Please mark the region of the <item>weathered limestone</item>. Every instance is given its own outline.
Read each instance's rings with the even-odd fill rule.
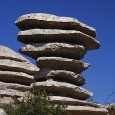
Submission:
[[[44,82],[37,82],[32,84],[31,87],[32,88],[36,88],[34,89],[38,88],[41,89],[45,89],[47,92],[52,93],[56,95],[60,95],[74,98],[82,100],[84,100],[92,96],[93,96],[93,94],[87,90],[86,90],[75,85],[69,84],[70,83],[58,82],[50,80],[48,80]]]
[[[14,84],[15,83],[10,83],[0,82],[0,107],[3,107],[7,104],[14,104],[15,105],[18,100],[18,98],[23,97],[24,97],[26,93],[29,89],[29,86],[17,84],[16,83]]]
[[[0,82],[0,90],[12,89],[14,90],[18,90],[24,92],[28,90],[29,90],[29,86],[18,84],[14,83],[10,83]],[[0,91],[0,92],[1,93],[3,92]]]
[[[0,81],[12,83],[17,83],[27,85],[29,85],[34,82],[34,76],[32,75],[27,74],[22,72],[18,72],[8,71],[1,71],[0,69]]]
[[[90,66],[90,64],[81,62],[81,61],[76,60],[72,59],[63,58],[59,57],[41,57],[37,59],[37,63],[41,69],[44,68],[49,68],[54,69],[65,70],[72,71],[78,73],[80,73],[85,70]]]
[[[55,56],[69,58],[78,59],[78,60],[83,58],[86,52],[85,47],[81,45],[75,45],[64,43],[60,43],[56,42],[58,43],[54,42],[56,43],[43,43],[29,44],[24,46],[20,48],[20,52],[35,59],[37,59],[39,57],[46,56],[50,57],[51,56]]]
[[[15,22],[15,23],[18,27],[19,29],[24,30],[37,28],[41,28],[45,29],[45,28],[49,29],[47,28],[54,29],[62,29],[69,30],[67,29],[73,30],[77,30],[82,31],[82,32],[94,37],[96,36],[96,30],[93,28],[86,25],[74,18],[66,17],[60,17],[55,15],[40,13],[34,13],[30,14],[27,14],[19,17]]]
[[[24,54],[31,57],[36,60],[37,66],[40,67],[40,71],[36,72],[34,76],[36,82],[31,84],[30,88],[39,89],[45,89],[48,93],[52,93],[53,95],[54,96],[50,96],[50,103],[57,104],[64,104],[68,105],[66,111],[70,112],[73,115],[108,115],[108,109],[103,106],[99,104],[90,102],[84,101],[85,100],[92,96],[94,94],[87,90],[80,87],[86,83],[86,79],[81,76],[83,75],[79,75],[90,66],[90,64],[80,61],[84,56],[87,51],[90,50],[96,49],[100,47],[100,43],[94,38],[96,35],[96,30],[84,24],[73,18],[65,17],[59,17],[54,15],[46,14],[36,13],[34,14],[30,14],[24,15],[18,18],[15,23],[19,28],[19,29],[23,30],[18,33],[18,41],[25,43],[25,46],[21,47],[19,51]],[[19,97],[18,99],[23,99]]]
[[[50,96],[50,103],[56,104],[60,104],[63,105],[61,104],[67,105],[80,106],[87,106],[99,108],[103,108],[103,105],[91,102],[79,100],[77,99],[75,99],[68,97],[54,96]]]
[[[96,49],[100,47],[100,45],[99,41],[98,41],[92,37],[83,33],[79,31],[71,30],[65,30],[49,29],[29,29],[31,30],[20,31],[18,34],[18,41],[25,43],[33,43],[40,42],[38,43],[43,42],[63,42],[78,43],[82,45],[84,45],[84,46],[87,50],[91,50]]]
[[[38,73],[34,74],[36,75],[34,76],[36,81],[43,81],[48,79],[52,79],[56,81],[65,82],[71,83],[77,85],[77,86],[81,86],[85,84],[86,83],[86,79],[85,79],[79,74],[74,73],[74,72],[63,70],[59,70],[45,69],[41,69]]]
[[[107,109],[103,108],[98,108],[90,107],[86,106],[88,107],[82,106],[68,106],[66,110],[70,113],[72,114],[70,115],[108,115],[108,113]]]
[[[13,104],[13,105],[18,103],[19,102],[17,98],[15,96],[11,97],[8,96],[8,97],[1,95],[0,98],[0,107],[5,108],[3,107],[9,104]]]
[[[27,59],[22,56],[11,49],[5,46],[0,45],[0,59],[8,59],[18,61],[25,62],[29,62]]]
[[[5,109],[0,108],[0,115],[7,115],[5,111],[3,110]]]
[[[7,47],[3,46],[0,46],[0,81],[11,83],[17,83],[27,85],[29,85],[34,82],[34,77],[33,75],[40,70],[38,69],[40,68],[38,68],[34,65],[28,60],[22,56],[11,49]]]
[[[34,65],[29,62],[21,62],[8,59],[0,59],[0,70],[9,71],[10,70],[11,71],[22,72],[33,75],[38,71],[40,70]]]

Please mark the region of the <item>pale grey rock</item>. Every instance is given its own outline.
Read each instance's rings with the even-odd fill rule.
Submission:
[[[69,97],[82,100],[88,99],[89,97],[93,96],[93,93],[89,92],[89,91],[79,87],[79,86],[74,85],[67,83],[62,82],[58,82],[50,80],[46,80],[48,81],[40,82],[32,83],[31,86],[31,88],[38,89],[44,89],[49,93],[54,93],[52,94],[62,96]]]
[[[55,96],[51,96],[48,98],[50,98],[49,102],[50,100],[50,103],[56,104],[60,104],[63,105],[61,104],[68,105],[81,106],[89,106],[99,108],[103,108],[103,105],[92,102],[84,101],[72,98],[68,97]]]
[[[72,71],[76,73],[80,73],[85,70],[91,65],[87,63],[84,63],[80,61],[73,59],[64,58],[58,57],[41,57],[37,59],[37,65],[41,68],[39,69],[48,68],[61,70],[65,70]]]
[[[32,29],[37,28],[41,28],[45,29],[45,28],[49,29],[47,28],[54,29],[61,29],[70,30],[68,29],[73,30],[78,30],[91,36],[95,37],[96,35],[96,30],[94,28],[90,27],[74,18],[68,17],[60,17],[55,15],[40,13],[30,13],[32,14],[28,14],[20,16],[15,22],[15,23],[18,27],[19,29],[24,30]]]
[[[29,62],[21,62],[8,59],[0,59],[0,70],[9,71],[23,72],[25,73],[34,75],[35,73],[39,71],[39,67],[38,69],[36,66]]]
[[[80,44],[84,46],[87,50],[91,50],[96,49],[100,47],[100,45],[99,41],[98,41],[92,37],[83,33],[79,31],[73,30],[65,30],[49,29],[29,29],[31,30],[20,31],[18,34],[18,41],[25,43],[36,43],[40,42],[38,43],[43,42],[66,42]]]
[[[5,46],[0,45],[0,59],[9,59],[17,61],[20,61],[29,62],[27,59],[22,56],[11,49]]]
[[[31,57],[35,59],[37,59],[39,57],[48,56],[48,57],[52,56],[61,57],[70,58],[77,59],[79,60],[83,58],[86,52],[85,47],[81,45],[74,45],[65,43],[61,43],[55,42],[57,43],[43,43],[29,44],[24,46],[20,48],[20,51],[21,53]]]
[[[8,96],[4,95],[6,96],[0,95],[0,107],[3,107],[9,104],[16,104],[16,100],[18,100],[16,98],[11,96],[11,98],[8,94]]]
[[[111,104],[109,104],[104,107],[109,111],[109,115],[115,115],[115,103]]]
[[[108,113],[107,109],[103,108],[87,107],[89,106],[86,107],[84,106],[69,106],[66,108],[66,112],[67,110],[70,114],[71,112],[71,115],[108,115]]]
[[[0,90],[7,90],[7,89],[12,90],[10,89],[17,90],[24,92],[29,90],[29,86],[19,84],[13,83],[0,82]],[[1,93],[3,92],[0,91],[0,92]]]
[[[41,69],[38,73],[34,74],[36,75],[34,76],[36,81],[41,81],[49,79],[52,79],[57,81],[66,82],[77,85],[77,86],[81,86],[85,84],[86,82],[86,80],[79,74],[74,73],[74,72],[63,70],[57,70],[45,69]]]
[[[0,107],[3,107],[4,105],[12,103],[12,104],[16,104],[17,101],[18,103],[18,98],[23,97],[24,97],[27,91],[29,91],[30,87],[28,86],[18,84],[10,83],[0,82]]]
[[[0,108],[0,115],[7,115],[3,108]]]
[[[6,89],[4,90],[0,90],[0,96],[10,97],[15,98],[23,97],[25,94],[26,93],[18,90],[10,89]]]
[[[0,81],[11,83],[17,83],[27,85],[29,85],[34,82],[34,76],[21,72],[5,71],[1,71],[0,69]]]

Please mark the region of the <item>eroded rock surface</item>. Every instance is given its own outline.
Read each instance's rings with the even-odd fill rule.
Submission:
[[[11,83],[17,83],[27,85],[29,85],[34,82],[34,76],[32,75],[27,74],[22,72],[18,72],[8,71],[1,71],[0,69],[0,81]]]
[[[38,69],[36,66],[29,62],[21,62],[8,59],[0,59],[0,70],[7,71],[11,71],[22,72],[33,75],[38,71],[39,71],[39,67]]]
[[[63,58],[59,57],[41,57],[37,59],[37,64],[39,68],[40,66],[40,69],[44,68],[48,68],[61,70],[65,70],[72,71],[78,73],[80,73],[85,70],[90,66],[90,64],[81,62],[81,61],[76,60],[72,59]]]
[[[90,27],[74,18],[68,17],[60,17],[55,15],[40,13],[30,13],[32,14],[27,14],[19,17],[15,22],[15,24],[20,28],[18,29],[25,30],[37,28],[41,28],[45,29],[45,28],[49,29],[47,28],[54,29],[62,29],[69,30],[67,29],[74,30],[78,30],[87,34],[94,37],[96,36],[96,30],[94,28]]]
[[[34,76],[36,81],[43,81],[49,79],[57,80],[58,81],[62,82],[66,82],[77,85],[77,86],[81,86],[85,84],[86,83],[86,79],[85,79],[79,74],[74,73],[74,72],[63,70],[57,70],[45,69],[41,69],[38,73],[34,74],[36,75]]]
[[[100,47],[100,45],[99,41],[98,41],[92,37],[85,34],[79,31],[71,30],[65,30],[49,29],[29,29],[31,30],[20,31],[18,34],[18,41],[25,43],[28,43],[26,44],[30,43],[51,42],[67,42],[79,44],[83,45],[87,50],[91,50],[96,49]]]
[[[85,47],[81,45],[74,45],[65,43],[61,43],[55,42],[57,43],[43,43],[29,44],[24,46],[20,48],[20,52],[35,59],[39,58],[37,57],[49,56],[47,57],[53,56],[62,57],[69,58],[78,59],[82,59],[84,56],[86,52]]]
[[[29,62],[26,58],[25,58],[11,49],[5,46],[0,45],[0,59],[9,59],[17,61],[26,62],[30,63]]]
[[[89,106],[99,108],[103,108],[103,105],[91,102],[79,100],[77,99],[75,99],[68,97],[54,96],[50,96],[50,102],[54,104],[64,104],[68,105],[81,106]]]
[[[88,107],[82,106],[68,106],[66,110],[73,115],[77,115],[78,114],[79,115],[108,115],[108,113],[107,109],[103,108],[98,108],[90,107],[86,106]],[[76,113],[77,113],[77,114],[76,114]]]
[[[31,87],[31,88],[40,89],[45,89],[47,92],[52,93],[55,95],[66,96],[64,97],[68,96],[66,97],[71,97],[77,99],[83,100],[87,99],[92,96],[94,96],[92,95],[94,94],[89,91],[79,87],[78,86],[67,83],[61,82],[51,81],[53,80],[46,80],[48,81],[41,82],[37,82],[32,84]]]

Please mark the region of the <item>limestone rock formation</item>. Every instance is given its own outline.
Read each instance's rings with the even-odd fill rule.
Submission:
[[[29,63],[29,61],[25,58],[11,49],[5,46],[0,45],[0,59],[8,59],[16,61],[27,62]]]
[[[13,103],[11,104],[15,104],[15,103],[19,97],[23,97],[28,90],[30,89],[29,86],[29,85],[35,81],[34,78],[34,74],[39,71],[39,68],[38,68],[29,61],[19,54],[9,48],[4,46],[0,46],[0,107],[2,107],[6,104]]]
[[[48,69],[41,69],[38,74],[37,72],[34,77],[36,81],[44,81],[48,79],[51,79],[59,81],[63,81],[74,84],[78,86],[81,86],[85,84],[86,83],[86,79],[84,78],[79,74],[74,73],[74,72],[63,70],[54,70],[50,69],[46,68]]]
[[[68,58],[78,59],[82,59],[84,56],[86,52],[86,50],[84,46],[80,45],[76,45],[64,43],[38,43],[34,44],[29,44],[24,46],[20,48],[20,52],[33,58],[36,59],[39,57],[46,56],[50,57],[51,56],[58,56]]]
[[[108,115],[108,113],[107,109],[103,108],[98,108],[90,107],[86,106],[88,107],[84,106],[68,106],[67,109],[67,111],[73,115],[77,115],[78,114],[79,115],[86,115],[84,114],[89,115]],[[76,114],[76,113],[77,113],[77,114]]]
[[[49,29],[29,29],[31,30],[20,31],[18,34],[18,41],[25,43],[30,43],[45,42],[67,42],[79,44],[84,45],[84,46],[87,50],[91,50],[96,49],[100,47],[100,43],[95,39],[94,38],[79,31],[73,30],[65,30]]]
[[[37,82],[31,85],[32,88],[35,88],[44,89],[48,92],[53,93],[55,95],[65,96],[74,98],[82,100],[88,99],[90,97],[94,95],[89,91],[79,87],[75,85],[63,82],[57,82],[52,80],[48,80],[44,82]]]
[[[49,14],[33,13],[34,14],[30,14],[24,15],[18,18],[15,23],[21,31],[18,34],[17,40],[23,43],[25,43],[25,46],[21,47],[19,51],[24,54],[31,57],[36,60],[37,65],[40,69],[40,71],[35,73],[34,77],[36,82],[31,84],[30,88],[39,89],[45,89],[48,93],[52,93],[53,95],[54,96],[50,96],[50,103],[57,104],[64,104],[68,105],[66,111],[70,112],[73,115],[86,115],[84,114],[91,115],[108,115],[108,110],[100,104],[84,101],[94,95],[92,93],[86,89],[79,87],[85,84],[87,80],[86,79],[82,77],[81,73],[85,70],[90,66],[90,64],[80,61],[88,50],[92,50],[96,49],[100,47],[100,45],[99,41],[95,38],[96,34],[96,30],[93,28],[86,25],[82,23],[76,19],[67,17],[61,17]]]
[[[81,61],[76,60],[72,59],[57,57],[39,57],[37,60],[37,64],[41,69],[46,68],[56,69],[63,70],[74,71],[72,72],[80,73],[85,70],[90,66],[90,64],[81,62]]]
[[[56,96],[50,96],[50,102],[54,104],[63,104],[77,106],[87,106],[99,108],[103,108],[103,105],[92,102],[85,101],[72,98],[68,97]]]
[[[27,14],[19,17],[15,22],[15,24],[20,28],[18,29],[24,30],[38,28],[49,29],[47,28],[52,29],[59,29],[70,30],[68,29],[72,30],[75,30],[82,31],[82,32],[94,37],[96,36],[96,30],[94,28],[90,27],[74,18],[66,17],[60,17],[55,15],[40,13],[33,13],[31,14]]]

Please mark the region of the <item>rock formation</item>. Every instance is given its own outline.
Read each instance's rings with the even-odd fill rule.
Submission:
[[[40,71],[35,74],[35,78],[36,82],[31,84],[31,88],[40,89],[45,89],[48,93],[52,93],[53,95],[54,96],[50,96],[50,102],[56,104],[63,104],[63,102],[68,105],[67,110],[69,112],[73,115],[85,115],[83,114],[92,115],[106,115],[108,114],[108,110],[101,105],[96,103],[93,103],[85,101],[87,99],[94,95],[92,93],[86,89],[79,87],[85,84],[87,80],[86,79],[82,77],[81,73],[85,70],[90,66],[90,64],[80,61],[84,56],[87,51],[90,50],[98,49],[100,46],[100,42],[95,39],[96,35],[96,30],[93,28],[86,25],[82,23],[76,19],[67,17],[61,17],[49,14],[35,13],[37,14],[30,14],[24,15],[18,18],[15,23],[21,31],[18,34],[18,41],[25,43],[25,46],[21,47],[19,51],[22,53],[35,59],[38,66],[39,68],[40,66]],[[28,70],[23,69],[26,74],[32,74],[32,71],[27,72]],[[21,66],[26,69],[22,64]],[[21,70],[20,66],[19,70]]]
[[[9,48],[4,46],[0,46],[0,107],[2,107],[6,104],[13,103],[11,104],[15,104],[18,98],[22,97],[24,96],[26,91],[28,91],[29,87],[30,84],[34,82],[34,74],[40,70],[35,66],[29,62],[29,61],[19,54],[15,52]]]

